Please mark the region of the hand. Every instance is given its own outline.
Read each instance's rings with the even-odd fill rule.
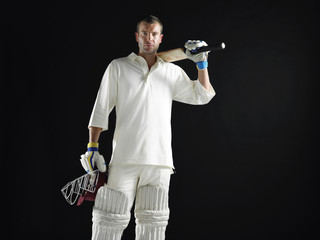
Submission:
[[[81,159],[80,160],[82,165],[86,172],[92,174],[95,169],[96,166],[100,172],[105,172],[106,170],[106,164],[103,156],[99,154],[98,147],[98,143],[88,143],[88,148],[86,153],[81,155]]]
[[[198,69],[203,69],[207,68],[207,57],[209,52],[203,52],[196,54],[192,54],[192,53],[197,51],[200,48],[208,45],[205,41],[195,40],[189,40],[185,43],[186,53],[186,54],[190,60],[194,61],[197,65]]]
[[[200,48],[205,46],[209,46],[208,45],[205,41],[195,40],[189,40],[185,43],[186,53],[190,59],[196,63],[204,61],[208,60],[207,59],[208,52],[204,52],[197,54],[190,54],[195,52]]]

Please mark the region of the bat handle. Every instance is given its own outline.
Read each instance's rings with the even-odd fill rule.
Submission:
[[[208,46],[199,48],[196,52],[192,52],[191,54],[197,54],[202,52],[213,51],[213,52],[216,51],[225,49],[225,44],[226,43],[222,42],[218,44],[209,44]]]

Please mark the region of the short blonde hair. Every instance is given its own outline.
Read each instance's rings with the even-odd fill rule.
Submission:
[[[151,15],[147,15],[149,16],[145,16],[141,18],[137,24],[137,32],[139,32],[139,29],[141,22],[146,22],[150,24],[159,23],[161,32],[162,35],[163,29],[163,25],[159,18],[156,18],[158,17]]]

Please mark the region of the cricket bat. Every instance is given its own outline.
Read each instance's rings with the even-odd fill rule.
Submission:
[[[178,48],[170,50],[169,50],[157,53],[157,56],[164,60],[166,62],[173,62],[183,60],[188,58],[188,57],[185,53],[185,48]],[[225,45],[222,41],[222,43],[216,44],[212,44],[205,47],[200,48],[195,52],[191,54],[197,54],[203,52],[212,51],[216,51],[221,50],[225,48]]]

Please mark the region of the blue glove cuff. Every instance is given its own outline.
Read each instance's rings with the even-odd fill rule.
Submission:
[[[208,66],[208,62],[207,61],[204,61],[196,63],[197,65],[197,69],[202,70],[207,68]]]
[[[96,147],[91,147],[87,148],[87,151],[98,151],[98,148]]]

